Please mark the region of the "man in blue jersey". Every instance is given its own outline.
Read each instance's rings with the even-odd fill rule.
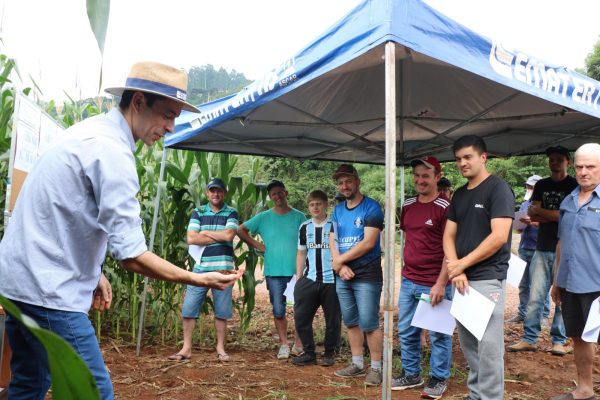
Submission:
[[[202,246],[203,250],[193,269],[194,273],[202,274],[211,271],[226,271],[235,269],[233,254],[233,242],[238,226],[238,214],[236,210],[223,202],[227,192],[225,183],[219,178],[213,178],[207,186],[206,195],[209,202],[203,206],[194,209],[188,226],[187,237],[187,243],[191,245]],[[193,331],[209,289],[210,288],[188,285],[182,309],[183,331],[183,348],[177,353],[172,355],[168,358],[176,362],[191,358]],[[228,320],[232,318],[232,285],[222,290],[212,289],[212,298],[215,316],[215,328],[217,340],[216,349],[218,361],[228,361],[229,357],[225,350],[225,338]]]
[[[337,273],[336,288],[344,322],[348,329],[348,334],[352,355],[352,362],[347,367],[335,372],[335,376],[346,377],[364,376],[366,372],[363,359],[363,332],[366,333],[367,341],[371,357],[371,367],[365,379],[365,384],[375,386],[381,384],[382,378],[381,366],[382,354],[382,334],[379,321],[380,301],[383,279],[381,263],[380,234],[383,228],[384,217],[380,205],[374,200],[360,193],[360,181],[357,171],[352,165],[342,163],[333,175],[339,191],[347,199],[335,207],[332,220],[338,237],[330,236],[330,249],[333,257],[332,268]]]
[[[326,193],[320,190],[314,190],[308,196],[308,208],[312,218],[301,224],[298,235],[298,249],[296,262],[297,282],[294,289],[294,314],[296,330],[302,342],[303,353],[292,359],[292,363],[299,365],[305,365],[316,364],[316,356],[312,325],[314,317],[319,306],[323,308],[326,324],[324,345],[325,351],[320,365],[327,366],[333,365],[341,327],[340,308],[335,286],[335,277],[331,267],[330,238],[332,234],[332,223],[327,215],[328,199]]]

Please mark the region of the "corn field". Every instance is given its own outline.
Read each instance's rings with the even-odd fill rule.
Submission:
[[[181,267],[191,271],[194,261],[187,255],[186,232],[192,209],[207,202],[205,191],[208,181],[214,177],[219,177],[228,184],[229,190],[225,202],[237,209],[241,222],[267,207],[266,185],[258,184],[257,179],[260,163],[259,158],[246,158],[250,166],[241,172],[239,167],[234,177],[234,169],[238,161],[238,157],[226,154],[170,150],[165,167],[166,174],[162,183],[160,209],[154,248],[155,253]],[[100,339],[103,334],[133,342],[137,332],[144,278],[120,267],[108,254],[103,269],[113,288],[113,305],[109,311],[102,314],[95,312],[91,316]],[[183,285],[151,280],[148,287],[144,332],[146,339],[164,342],[180,336],[180,307],[185,289]],[[11,137],[11,123],[14,110],[15,88],[10,79],[11,74],[19,76],[15,61],[0,53],[0,204],[5,205]],[[135,154],[140,185],[139,198],[144,231],[148,240],[150,235],[161,160],[164,149],[161,142],[149,148],[139,142]],[[234,300],[234,306],[240,317],[240,334],[245,333],[250,323],[254,307],[256,282],[254,273],[260,257],[240,241],[235,244],[235,266],[245,265],[246,272],[238,284],[240,296]],[[39,105],[66,128],[88,117],[98,114],[116,106],[113,102],[103,98],[85,101],[76,101],[70,98],[59,106],[53,101]],[[34,82],[33,89],[27,88],[22,93],[35,95],[40,90]],[[0,239],[4,232],[4,212],[0,221]],[[208,312],[211,303],[207,302],[204,312]]]

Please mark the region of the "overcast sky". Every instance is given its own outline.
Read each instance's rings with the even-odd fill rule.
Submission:
[[[133,61],[154,60],[185,68],[207,64],[236,70],[255,80],[292,55],[358,4],[358,0],[260,0],[256,1],[238,0],[113,0],[105,46],[103,87],[122,85]],[[84,0],[0,0],[1,36],[3,40],[2,52],[16,59],[25,82],[20,85],[30,85],[26,77],[30,74],[44,91],[44,99],[64,99],[63,89],[76,99],[97,95],[101,58],[87,19]],[[479,33],[547,61],[572,68],[583,67],[585,57],[592,49],[600,33],[597,17],[600,13],[600,0],[505,0],[499,1],[477,0],[426,0],[429,4]]]

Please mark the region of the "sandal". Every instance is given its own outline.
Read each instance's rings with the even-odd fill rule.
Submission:
[[[217,353],[217,357],[219,362],[226,362],[230,361],[230,356],[226,353]]]
[[[168,360],[178,362],[183,362],[188,360],[192,357],[188,356],[182,354],[176,353],[167,358]]]

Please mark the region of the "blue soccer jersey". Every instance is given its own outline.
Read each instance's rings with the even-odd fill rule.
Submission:
[[[347,208],[347,202],[343,202],[336,206],[332,217],[337,233],[337,241],[339,248],[339,252],[343,254],[352,248],[357,244],[364,239],[364,227],[372,227],[382,230],[384,217],[383,213],[379,204],[374,200],[365,196],[361,202],[355,207],[351,209]],[[351,261],[347,264],[353,271],[355,275],[354,279],[358,280],[379,281],[383,279],[381,267],[381,251],[379,237],[378,237],[374,248],[367,253],[357,259]]]

